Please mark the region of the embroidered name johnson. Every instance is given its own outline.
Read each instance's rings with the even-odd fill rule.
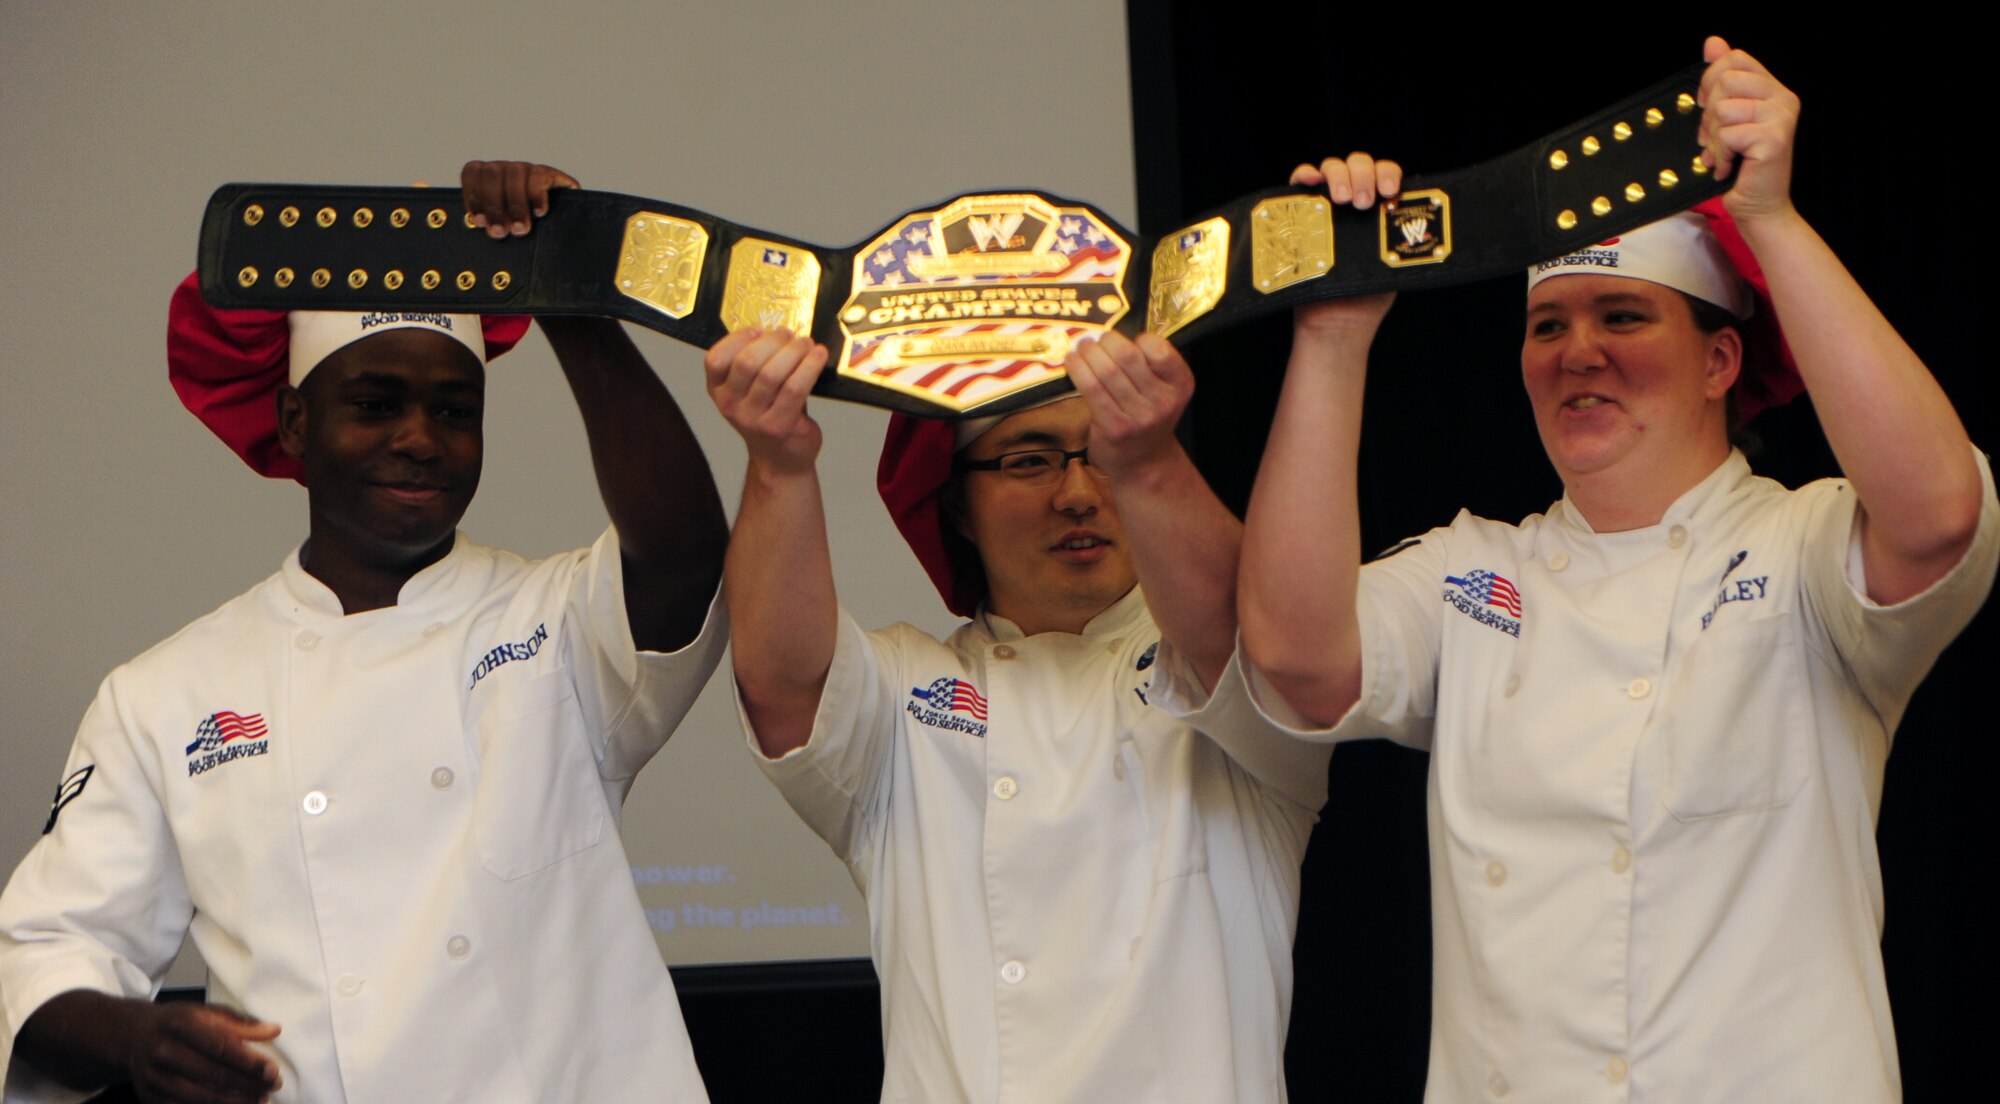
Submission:
[[[521,641],[501,644],[489,651],[472,669],[468,685],[468,691],[474,688],[480,680],[497,668],[513,661],[530,659],[539,652],[548,639],[545,623],[541,623],[529,637]]]

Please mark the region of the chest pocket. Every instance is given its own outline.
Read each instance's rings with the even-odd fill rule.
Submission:
[[[501,689],[468,734],[480,765],[473,819],[473,838],[482,863],[491,874],[510,880],[538,871],[596,845],[603,836],[606,818],[605,801],[585,732],[582,714],[566,670],[559,669]]]
[[[1806,778],[1809,718],[1804,653],[1794,618],[1774,616],[1712,630],[1689,649],[1675,678],[1676,696],[1661,718],[1668,764],[1665,804],[1676,817],[1687,820],[1779,808],[1791,802]]]

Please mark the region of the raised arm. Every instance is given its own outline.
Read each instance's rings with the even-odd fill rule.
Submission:
[[[1114,332],[1071,351],[1065,365],[1074,384],[1091,409],[1090,462],[1106,471],[1146,602],[1165,639],[1186,655],[1205,685],[1212,688],[1229,661],[1236,631],[1235,584],[1242,527],[1205,482],[1173,432],[1193,392],[1193,375],[1176,349],[1163,338],[1144,333],[1135,341]]]
[[[600,493],[620,541],[627,612],[636,646],[645,651],[673,651],[693,641],[699,633],[721,572],[728,538],[727,522],[706,458],[675,400],[616,320],[596,318],[544,318],[538,320],[561,365],[584,422]],[[578,186],[573,177],[547,166],[516,162],[471,162],[464,167],[462,180],[467,211],[495,237],[530,233],[533,217],[546,213],[551,188]]]
[[[1799,100],[1754,59],[1713,36],[1703,46],[1709,68],[1700,86],[1705,154],[1720,178],[1736,177],[1724,202],[1766,275],[1775,308],[1829,444],[1857,494],[1868,597],[1886,605],[1914,596],[1942,577],[1969,548],[1979,516],[1981,485],[1968,437],[1955,411],[1934,378],[1791,202],[1789,188]]]
[[[1335,724],[1360,695],[1362,666],[1361,639],[1356,607],[1360,553],[1357,472],[1363,394],[1368,351],[1393,294],[1329,300],[1296,311],[1293,348],[1246,518],[1238,594],[1241,640],[1246,658],[1297,713],[1319,726]],[[1364,208],[1400,190],[1400,167],[1358,154],[1294,170],[1293,184],[1326,184],[1332,201]]]
[[[708,389],[721,414],[746,442],[748,458],[743,495],[727,560],[723,594],[730,614],[733,669],[740,696],[760,749],[775,758],[807,743],[834,653],[838,614],[823,505],[815,465],[822,441],[820,429],[806,413],[806,399],[828,355],[825,347],[783,329],[767,332],[752,327],[729,335],[710,349],[705,360]]]

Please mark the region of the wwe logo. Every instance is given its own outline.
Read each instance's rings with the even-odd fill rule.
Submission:
[[[982,252],[992,248],[1003,248],[1021,244],[1017,234],[1024,219],[1023,213],[1016,212],[1003,215],[969,217],[968,224],[974,240],[976,249]]]
[[[1428,229],[1429,219],[1428,214],[1411,214],[1398,219],[1398,229],[1404,240],[1406,248],[1418,248],[1432,240]]]

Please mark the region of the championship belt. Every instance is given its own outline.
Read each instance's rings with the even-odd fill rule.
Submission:
[[[1694,66],[1536,143],[1466,170],[1409,178],[1399,199],[1364,212],[1330,204],[1323,191],[1273,187],[1241,198],[1154,239],[1133,233],[1092,205],[1028,190],[971,194],[906,214],[852,248],[826,248],[657,200],[581,189],[559,189],[529,235],[495,240],[473,226],[453,190],[258,184],[225,184],[210,198],[200,238],[202,295],[217,308],[612,316],[705,348],[733,330],[752,325],[809,333],[833,352],[814,393],[915,414],[950,418],[1005,413],[1069,387],[1061,363],[1077,342],[1109,330],[1191,338],[1242,320],[1322,298],[1453,285],[1522,272],[1534,264],[1660,219],[1726,190],[1701,163],[1695,92],[1704,67]]]

